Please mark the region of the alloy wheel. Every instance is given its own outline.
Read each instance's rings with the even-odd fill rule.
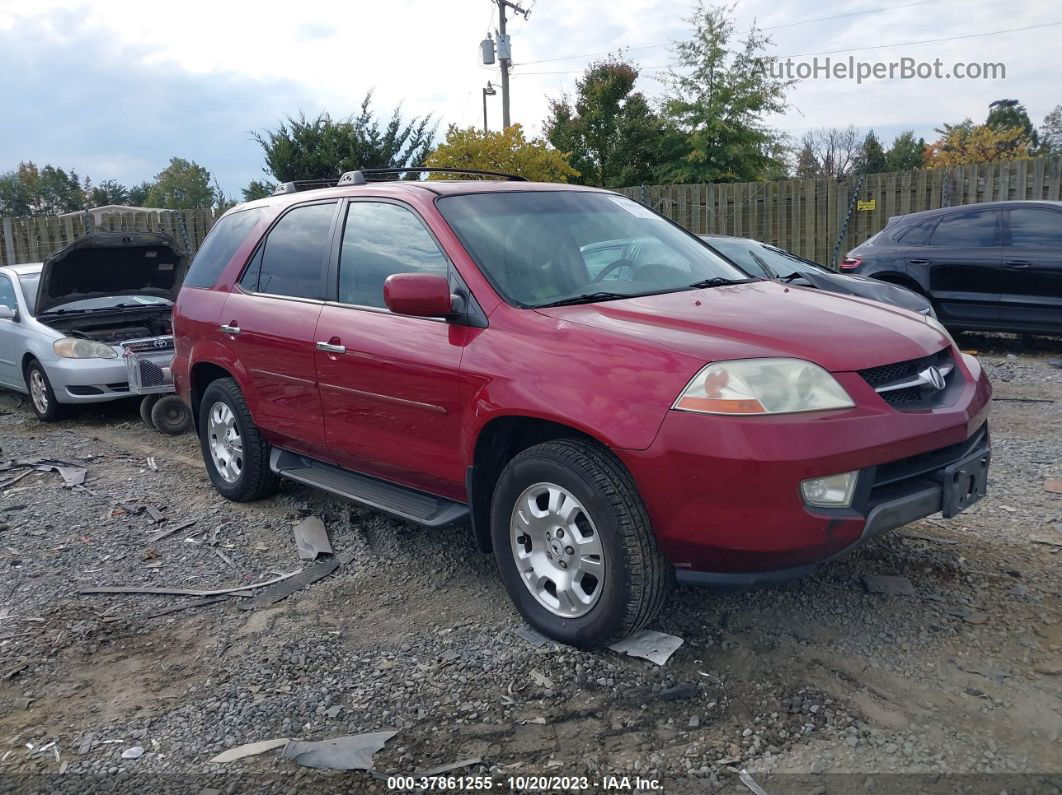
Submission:
[[[229,483],[235,483],[243,472],[243,443],[234,413],[226,403],[218,401],[211,406],[208,417],[208,444],[212,460],[216,470],[223,480]]]

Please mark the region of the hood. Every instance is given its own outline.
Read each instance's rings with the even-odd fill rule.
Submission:
[[[911,290],[900,286],[861,276],[809,271],[801,271],[801,279],[812,287],[846,295],[856,296],[893,305],[916,312],[922,312],[930,307],[929,301]]]
[[[151,296],[175,301],[187,270],[188,259],[174,239],[165,234],[152,232],[97,232],[82,237],[44,259],[39,285],[35,311],[39,315],[73,301],[114,296]]]
[[[708,362],[729,359],[783,356],[805,359],[834,372],[853,371],[926,356],[948,346],[949,339],[919,316],[883,304],[812,289],[786,286],[769,281],[570,306],[545,308],[536,310],[557,319],[643,339]]]

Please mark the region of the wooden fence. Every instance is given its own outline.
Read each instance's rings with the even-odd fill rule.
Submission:
[[[729,234],[763,240],[820,263],[836,265],[836,259],[883,228],[891,216],[942,207],[989,201],[1031,199],[1059,200],[1062,183],[1062,157],[1056,157],[929,170],[874,174],[837,181],[830,179],[791,180],[774,182],[637,186],[621,191],[699,234]]]
[[[49,254],[61,248],[91,230],[134,231],[159,231],[170,235],[191,254],[196,251],[216,218],[212,209],[177,211],[140,211],[108,214],[95,223],[89,213],[55,216],[0,218],[0,265],[42,261]]]

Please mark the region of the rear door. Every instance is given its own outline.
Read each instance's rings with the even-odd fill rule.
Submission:
[[[21,357],[25,350],[24,334],[18,321],[0,318],[0,384],[22,387],[24,383],[19,364]],[[0,304],[16,311],[20,309],[12,279],[6,274],[0,272]]]
[[[338,260],[337,301],[325,305],[318,322],[316,356],[327,441],[334,459],[345,467],[453,499],[465,499],[464,474],[460,436],[462,419],[459,385],[461,355],[470,329],[434,318],[395,315],[384,306],[383,289],[385,279],[394,273],[451,273],[450,262],[420,217],[405,205],[381,200],[360,199],[349,201]]]
[[[338,200],[296,205],[280,216],[256,250],[236,287],[226,301],[219,331],[236,354],[251,385],[247,395],[254,420],[271,443],[321,458],[328,458],[323,419],[314,360],[314,334],[325,296],[325,278],[339,204]]]
[[[1044,207],[1016,207],[1005,211],[1007,223],[1003,253],[1000,308],[1000,325],[1016,329],[1062,330],[1062,211]]]
[[[980,209],[950,213],[941,217],[932,232],[928,246],[918,250],[910,260],[911,267],[928,267],[930,292],[937,305],[941,321],[961,325],[995,325],[998,319],[1001,278],[1002,249],[1001,240],[1001,212],[995,209]]]

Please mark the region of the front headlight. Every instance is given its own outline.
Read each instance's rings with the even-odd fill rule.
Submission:
[[[704,367],[687,386],[674,404],[673,409],[702,413],[742,415],[788,413],[853,407],[854,403],[846,392],[829,373],[817,365],[804,360],[785,358],[765,358],[717,362]]]
[[[117,353],[113,348],[105,344],[91,340],[79,338],[63,338],[53,342],[53,350],[59,356],[65,358],[86,359],[95,358],[108,359],[117,358]]]

